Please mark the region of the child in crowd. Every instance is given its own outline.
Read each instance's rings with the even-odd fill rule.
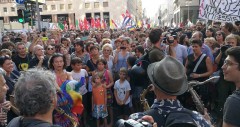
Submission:
[[[98,73],[102,80],[103,81],[101,82],[106,84],[107,98],[107,109],[109,114],[110,120],[110,122],[108,126],[112,127],[113,125],[113,111],[112,107],[113,101],[113,94],[112,89],[114,82],[110,71],[106,69],[107,67],[107,61],[101,58],[99,59],[98,59],[96,63],[97,65],[97,70],[96,68],[95,72]]]
[[[83,76],[84,78],[84,84],[80,89],[79,91],[82,96],[82,102],[85,108],[87,105],[87,93],[86,95],[87,91],[86,85],[88,78],[88,74],[86,70],[84,69],[82,69],[82,60],[78,57],[76,57],[72,59],[71,62],[71,66],[73,70],[71,72],[73,79],[79,82]],[[83,124],[86,125],[86,120],[87,114],[86,109],[83,114]]]
[[[129,82],[126,80],[127,76],[127,69],[125,68],[121,68],[119,72],[119,75],[120,79],[115,82],[114,87],[114,93],[117,104],[117,108],[119,112],[119,116],[124,119],[128,119],[128,117],[130,110],[129,106],[130,100],[130,96],[129,98],[131,88]]]
[[[96,73],[92,78],[93,85],[92,92],[92,116],[97,119],[97,127],[101,126],[100,125],[100,118],[102,118],[104,120],[103,125],[105,127],[107,126],[107,121],[106,117],[108,116],[107,107],[107,100],[106,83],[101,81],[103,80],[100,77],[99,73]]]

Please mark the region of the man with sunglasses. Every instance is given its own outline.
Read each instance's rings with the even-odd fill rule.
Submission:
[[[233,93],[233,94],[228,97],[224,105],[223,116],[223,127],[233,127],[240,126],[240,120],[239,122],[240,114],[240,109],[239,111],[240,105],[240,58],[240,47],[238,46],[230,48],[226,51],[227,58],[226,58],[222,67],[224,76],[224,79],[228,81],[234,82],[236,89]]]

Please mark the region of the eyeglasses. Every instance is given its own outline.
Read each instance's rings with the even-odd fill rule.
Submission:
[[[7,41],[11,41],[9,40],[3,40],[4,42]]]
[[[216,35],[221,36],[223,34],[218,34]]]
[[[229,66],[238,65],[240,64],[238,63],[234,63],[228,60],[225,60],[223,65]]]
[[[55,50],[52,48],[47,48],[47,50]]]

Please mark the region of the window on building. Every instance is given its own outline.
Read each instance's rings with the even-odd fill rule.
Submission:
[[[94,2],[94,8],[99,8],[99,2]]]
[[[43,10],[47,10],[47,5],[43,5]]]
[[[3,12],[7,12],[7,7],[4,7],[3,10]]]
[[[90,8],[90,3],[85,3],[85,8]]]
[[[72,4],[68,4],[68,9],[72,9]]]
[[[51,10],[56,10],[56,6],[55,5],[51,5]]]
[[[64,10],[64,4],[60,4],[60,10]]]
[[[108,2],[103,2],[103,7],[108,7]]]
[[[11,7],[11,12],[15,12],[15,7]]]

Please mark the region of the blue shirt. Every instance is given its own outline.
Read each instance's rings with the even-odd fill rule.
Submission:
[[[176,100],[169,100],[169,99],[158,101],[157,102],[156,98],[152,106],[151,105],[151,109],[157,109],[158,113],[164,117],[162,118],[165,118],[166,120],[166,118],[169,113],[169,112],[180,111],[185,110],[185,108],[181,105],[180,101]],[[195,111],[192,111],[192,116],[198,127],[210,127],[210,124],[204,119],[202,115]],[[142,112],[138,112],[140,113],[135,113],[129,116],[131,117],[128,118],[132,119],[137,120],[141,118],[145,115],[147,115]],[[158,127],[160,127],[164,126],[165,122],[163,123],[161,124],[163,125],[158,125]],[[161,121],[163,121],[162,119]]]

